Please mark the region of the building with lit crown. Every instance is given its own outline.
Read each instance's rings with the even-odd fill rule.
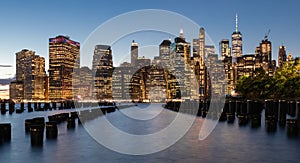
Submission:
[[[62,100],[70,100],[75,99],[76,91],[75,86],[79,84],[79,78],[80,54],[80,43],[72,40],[67,36],[57,36],[57,37],[49,39],[49,71],[48,69],[49,75],[49,99],[53,101]]]

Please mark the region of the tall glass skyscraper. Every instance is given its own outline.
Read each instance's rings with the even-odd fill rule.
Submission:
[[[236,28],[234,32],[232,34],[232,57],[233,63],[236,63],[237,59],[237,57],[242,57],[243,52],[242,49],[242,35],[241,33],[238,29],[238,17],[236,14]]]
[[[79,84],[79,77],[76,70],[79,70],[80,62],[80,43],[72,40],[67,36],[57,36],[57,37],[49,39],[49,71],[48,69],[49,75],[49,100],[70,100],[74,99],[75,91],[73,84],[76,85],[77,81]]]
[[[94,97],[98,100],[111,100],[112,98],[112,77],[113,69],[112,52],[111,47],[107,45],[96,45],[95,47],[93,59],[93,65],[92,69],[93,75],[93,89]]]

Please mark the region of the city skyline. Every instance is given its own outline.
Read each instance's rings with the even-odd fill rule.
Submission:
[[[256,48],[255,54],[242,54],[242,37],[236,24],[236,29],[232,35],[232,50],[236,47],[237,53],[230,51],[229,40],[222,40],[220,43],[222,56],[217,56],[214,45],[206,45],[205,29],[200,26],[198,38],[193,39],[193,43],[187,42],[182,28],[179,34],[174,40],[174,42],[170,39],[163,40],[159,47],[159,55],[154,57],[153,61],[144,57],[139,57],[139,44],[133,40],[131,44],[131,55],[130,62],[123,62],[117,67],[113,65],[112,47],[108,45],[95,45],[94,49],[93,62],[91,69],[84,65],[80,67],[80,43],[72,40],[67,36],[58,36],[54,38],[49,38],[49,77],[45,72],[45,61],[41,62],[33,61],[32,58],[36,52],[24,49],[20,52],[16,53],[16,65],[17,69],[16,74],[16,79],[10,83],[10,99],[13,100],[79,100],[116,100],[153,101],[151,100],[160,101],[176,99],[205,99],[210,98],[211,94],[228,95],[235,96],[235,86],[242,77],[249,77],[253,76],[254,72],[261,69],[270,77],[274,76],[277,69],[276,64],[276,60],[272,60],[271,41],[269,41],[267,34]],[[279,68],[284,64],[294,62],[290,55],[287,58],[285,50],[280,53],[281,58],[278,58]],[[149,92],[156,94],[165,94],[165,97],[160,99],[153,99]],[[155,91],[150,89],[152,86],[157,87],[162,87]],[[35,94],[39,92],[39,96],[30,96]],[[86,75],[86,79],[79,76]],[[43,80],[38,80],[38,75]],[[93,93],[89,92],[93,89]],[[125,95],[129,92],[129,96]]]
[[[76,3],[72,4],[53,1],[44,3],[32,1],[35,3],[26,3],[14,1],[10,2],[1,2],[2,21],[5,22],[2,27],[0,40],[2,43],[2,48],[0,48],[0,55],[2,58],[0,65],[0,73],[1,87],[0,94],[4,92],[8,87],[4,82],[15,76],[16,69],[15,64],[15,53],[23,49],[27,49],[35,51],[37,55],[45,58],[46,71],[48,68],[49,62],[48,38],[60,35],[66,35],[71,37],[81,43],[85,41],[91,32],[104,22],[120,14],[136,10],[153,8],[172,11],[185,16],[206,29],[207,34],[209,38],[215,46],[216,52],[220,57],[218,44],[223,39],[227,39],[231,40],[231,34],[236,29],[235,17],[238,13],[239,21],[239,30],[243,35],[243,54],[255,54],[255,48],[264,37],[268,30],[272,29],[268,39],[272,42],[272,59],[278,60],[278,52],[279,46],[284,45],[287,53],[291,52],[295,58],[299,55],[299,49],[297,45],[297,36],[299,36],[299,32],[296,28],[297,24],[296,20],[299,14],[295,7],[299,2],[295,1],[287,3],[281,3],[280,1],[264,2],[239,3],[238,1],[234,0],[227,2],[217,1],[206,2],[205,7],[198,10],[193,6],[196,4],[201,4],[205,2],[191,1],[182,6],[167,2],[151,2],[136,3],[133,5],[124,4],[120,1],[122,8],[113,8],[114,4],[107,2]],[[124,53],[118,53],[118,49],[114,50],[113,58],[121,55],[125,59],[130,57],[128,46],[124,44],[123,49],[129,55],[124,57]],[[141,47],[148,45],[150,43],[137,37],[137,41]],[[155,41],[150,42],[151,45],[158,45],[163,38],[153,36]],[[143,49],[153,52],[152,56],[158,56],[158,47],[154,48]],[[99,4],[109,6],[99,11],[94,8]],[[163,39],[167,39],[172,36],[166,34]],[[248,9],[255,8],[256,13]],[[193,38],[186,38],[191,43]],[[95,10],[86,10],[83,8],[90,8]],[[142,48],[140,54],[145,54]],[[22,27],[18,25],[22,23]],[[63,7],[63,10],[58,10]]]
[[[297,56],[300,50],[296,43],[299,32],[296,28],[297,20],[298,16],[296,7],[299,2],[295,1],[290,1],[287,3],[282,3],[281,1],[263,2],[240,3],[235,0],[225,2],[219,1],[206,2],[205,7],[200,10],[192,6],[196,4],[200,5],[205,2],[192,1],[187,2],[181,7],[169,1],[163,2],[154,2],[132,3],[135,5],[129,5],[121,1],[118,2],[122,7],[113,8],[114,4],[107,2],[94,2],[86,3],[80,2],[72,4],[66,3],[62,3],[58,1],[42,2],[44,3],[33,1],[35,3],[11,1],[1,2],[2,21],[6,23],[2,26],[1,39],[2,45],[0,56],[13,56],[3,58],[1,65],[12,65],[12,67],[1,67],[1,79],[13,77],[15,70],[13,57],[15,53],[22,49],[26,48],[34,50],[38,54],[44,57],[47,65],[48,56],[47,43],[47,38],[55,36],[60,34],[65,35],[69,35],[80,42],[84,42],[90,33],[101,24],[113,17],[123,13],[139,9],[156,8],[176,12],[189,18],[205,28],[208,33],[216,44],[222,39],[229,39],[232,32],[235,28],[235,14],[238,13],[239,17],[239,30],[243,33],[244,43],[244,54],[254,53],[257,44],[264,36],[268,29],[271,29],[270,39],[273,43],[273,56],[277,59],[278,47],[283,44],[287,46],[287,51]],[[98,11],[94,10],[98,3],[108,7]],[[256,13],[249,9],[255,8]],[[91,10],[82,10],[86,8],[91,8]],[[57,9],[53,6],[59,6]],[[22,24],[21,28],[18,24]],[[59,8],[63,9],[61,12]]]

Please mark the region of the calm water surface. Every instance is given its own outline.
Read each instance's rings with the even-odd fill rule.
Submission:
[[[278,127],[276,133],[270,133],[266,132],[263,118],[261,127],[253,129],[249,126],[239,126],[236,119],[234,124],[227,124],[227,122],[219,122],[214,131],[210,134],[208,138],[202,141],[198,140],[198,135],[203,118],[197,118],[194,124],[187,134],[174,145],[160,152],[147,155],[135,156],[118,153],[108,149],[98,143],[90,136],[82,125],[78,125],[74,130],[68,130],[65,122],[58,125],[58,138],[55,140],[44,140],[44,147],[31,147],[30,140],[30,135],[25,133],[24,123],[25,119],[41,116],[46,117],[61,112],[66,112],[69,110],[58,110],[56,111],[27,113],[26,111],[22,114],[4,115],[0,115],[0,122],[10,122],[12,125],[12,138],[11,142],[0,145],[0,163],[15,162],[54,162],[58,163],[63,162],[157,162],[288,162],[300,162],[300,137],[288,137],[285,128]],[[156,115],[148,121],[133,120],[128,117],[134,110],[139,108],[128,108],[123,111],[117,111],[106,115],[107,119],[116,127],[129,133],[138,134],[152,133],[163,128],[174,119],[174,112],[162,109],[156,109],[161,105],[156,105],[148,107],[142,105],[140,109],[148,109],[144,112],[149,115]],[[87,122],[88,123],[94,123],[97,119]]]

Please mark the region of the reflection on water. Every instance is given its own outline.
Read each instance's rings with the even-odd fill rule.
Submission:
[[[237,121],[231,124],[220,122],[212,133],[205,140],[201,141],[197,138],[203,119],[198,117],[192,127],[187,134],[174,145],[160,152],[148,155],[134,156],[122,154],[112,151],[97,143],[86,131],[83,126],[76,123],[76,128],[68,131],[66,122],[58,125],[58,136],[57,140],[44,140],[44,147],[31,147],[30,142],[30,135],[25,134],[24,121],[27,119],[39,116],[46,117],[61,112],[66,112],[66,110],[59,110],[49,112],[38,112],[8,115],[0,115],[0,122],[12,122],[12,138],[11,143],[7,143],[0,145],[0,162],[91,162],[180,162],[246,162],[263,161],[272,162],[276,161],[280,162],[287,161],[299,162],[300,158],[299,152],[300,148],[300,138],[293,136],[291,137],[286,134],[286,128],[282,128],[278,127],[276,132],[270,133],[266,132],[264,124],[264,120],[262,120],[261,127],[251,129],[250,124],[246,126],[239,126]],[[149,120],[130,119],[134,114],[133,110],[126,110],[131,114],[126,114],[122,111],[117,111],[106,115],[107,119],[116,127],[126,132],[134,134],[141,134],[157,132],[161,130],[173,121],[176,115],[167,110],[157,110],[152,112],[150,107],[146,107]],[[121,136],[114,139],[126,142]],[[161,112],[154,118],[150,115],[156,115],[157,112]]]

